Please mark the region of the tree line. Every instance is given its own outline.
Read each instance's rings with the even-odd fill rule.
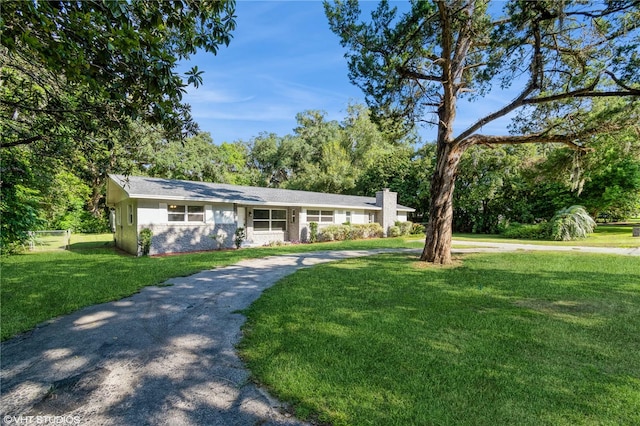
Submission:
[[[296,115],[297,125],[291,134],[262,133],[250,139],[216,144],[209,133],[200,133],[182,140],[170,140],[160,128],[139,122],[132,124],[127,136],[115,138],[102,150],[83,151],[80,145],[70,145],[64,152],[50,153],[46,144],[34,143],[2,150],[3,178],[16,184],[2,187],[3,245],[21,241],[27,230],[72,228],[77,232],[108,232],[108,211],[105,207],[106,179],[109,173],[150,176],[154,177],[370,196],[383,187],[398,192],[400,204],[417,208],[412,220],[425,223],[428,219],[431,194],[429,177],[435,172],[436,143],[424,143],[414,131],[399,139],[394,132],[384,130],[373,122],[368,107],[352,103],[342,121],[328,120],[324,112],[311,109]],[[454,232],[497,233],[514,223],[537,223],[551,218],[557,210],[576,204],[584,205],[593,217],[617,219],[637,215],[640,211],[640,136],[637,128],[630,127],[620,133],[598,135],[592,143],[593,150],[588,152],[574,151],[562,145],[473,146],[462,155],[454,197]]]

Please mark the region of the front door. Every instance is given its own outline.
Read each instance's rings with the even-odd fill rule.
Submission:
[[[244,207],[237,207],[237,225],[240,229],[240,227],[245,228],[246,208]]]

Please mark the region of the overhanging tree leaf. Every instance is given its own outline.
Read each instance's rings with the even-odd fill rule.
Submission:
[[[26,1],[4,2],[0,10],[0,60],[2,87],[17,92],[12,96],[3,95],[0,99],[0,124],[2,128],[2,147],[31,143],[36,140],[55,139],[62,125],[75,129],[83,120],[76,119],[76,115],[108,118],[103,127],[125,125],[126,119],[141,119],[153,124],[161,124],[172,136],[195,132],[197,128],[189,113],[189,108],[180,101],[188,83],[197,86],[202,83],[201,72],[195,69],[188,73],[187,84],[177,71],[177,63],[201,49],[215,54],[221,45],[228,45],[235,26],[235,0],[185,0],[173,2],[125,1],[61,1],[51,2],[30,0]],[[42,125],[31,126],[28,121],[33,121]]]

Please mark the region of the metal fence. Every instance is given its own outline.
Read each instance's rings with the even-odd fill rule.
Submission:
[[[70,242],[71,230],[45,230],[41,231],[29,231],[29,251],[41,251],[64,250],[68,250]]]

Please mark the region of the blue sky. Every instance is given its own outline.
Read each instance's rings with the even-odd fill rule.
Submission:
[[[349,82],[347,62],[344,57],[345,49],[340,46],[338,37],[330,31],[321,1],[239,1],[236,6],[237,26],[229,47],[222,47],[217,54],[199,53],[183,64],[182,72],[195,65],[204,72],[204,84],[197,89],[190,87],[183,100],[192,106],[192,114],[202,130],[211,133],[215,143],[249,140],[262,132],[272,132],[282,136],[293,133],[296,113],[312,109],[325,111],[329,120],[342,120],[346,115],[346,109],[349,102],[365,103],[361,90]],[[485,113],[497,109],[502,103],[499,97],[491,95],[460,112],[457,121],[458,131]],[[434,139],[434,129],[425,129],[420,132],[426,142]],[[504,134],[503,125],[484,130]],[[363,9],[375,7],[375,1],[363,4]],[[406,6],[406,2],[396,4]]]

